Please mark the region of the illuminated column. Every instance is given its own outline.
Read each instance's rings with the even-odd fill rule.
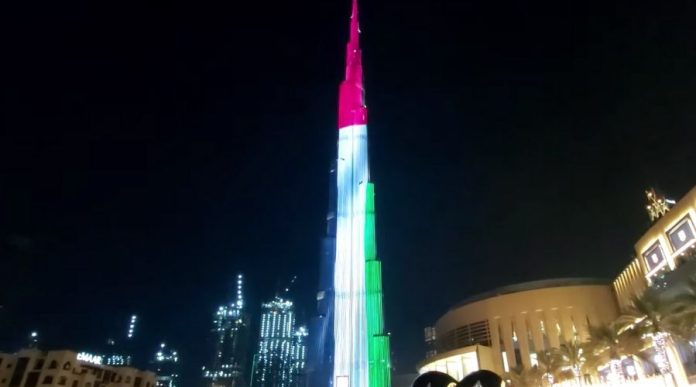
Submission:
[[[339,98],[339,123],[337,173],[336,250],[334,272],[334,362],[333,387],[390,387],[389,337],[384,331],[382,304],[381,265],[376,256],[374,204],[374,187],[369,181],[367,134],[367,110],[364,102],[357,2],[353,0],[350,34],[347,50],[345,80],[341,83]]]

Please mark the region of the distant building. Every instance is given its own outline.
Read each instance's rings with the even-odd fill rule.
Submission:
[[[165,343],[161,343],[159,348],[151,362],[152,367],[156,374],[156,387],[180,387],[180,379],[181,367],[179,355],[173,348],[167,347]]]
[[[43,351],[36,349],[25,349],[13,354],[0,353],[0,387],[53,387],[155,387],[156,380],[154,372],[144,371],[129,367],[113,367],[104,365],[102,356],[65,350],[53,351]]]
[[[129,318],[125,334],[122,340],[116,340],[112,338],[107,338],[104,362],[106,365],[117,366],[129,366],[134,364],[134,358],[133,354],[134,350],[134,343],[136,336],[136,329],[138,321],[138,316],[134,314]]]
[[[132,355],[126,353],[125,349],[117,347],[115,340],[110,338],[111,339],[107,339],[107,344],[106,351],[104,357],[104,364],[112,366],[130,366],[132,363]]]
[[[288,387],[301,386],[305,385],[304,374],[306,355],[306,340],[308,332],[305,327],[296,328],[294,306],[291,301],[276,297],[273,301],[262,304],[262,313],[258,349],[254,362],[252,387]]]
[[[219,307],[214,316],[211,332],[212,346],[212,357],[209,364],[203,368],[204,386],[209,387],[241,387],[246,385],[244,380],[248,349],[249,329],[249,317],[245,310],[245,305],[242,292],[243,286],[243,277],[240,273],[237,277],[237,288],[236,301]]]

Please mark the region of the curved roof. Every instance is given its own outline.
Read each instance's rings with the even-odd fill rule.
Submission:
[[[557,278],[551,279],[533,281],[504,286],[482,293],[469,297],[451,307],[450,311],[472,303],[493,297],[526,291],[558,287],[589,285],[604,285],[609,286],[609,281],[604,279],[596,278]]]

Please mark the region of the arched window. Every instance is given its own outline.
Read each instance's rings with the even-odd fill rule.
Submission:
[[[65,363],[63,367],[64,370],[70,370],[71,368],[71,364],[69,361]]]
[[[67,377],[63,376],[60,376],[58,383],[58,385],[65,386],[67,383]]]
[[[54,361],[51,361],[48,368],[51,369],[55,369],[59,366],[58,365],[57,361],[53,360]]]

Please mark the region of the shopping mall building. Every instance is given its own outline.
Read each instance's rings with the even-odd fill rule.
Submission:
[[[589,327],[612,322],[631,304],[632,300],[652,285],[668,291],[696,272],[696,261],[686,259],[696,246],[696,232],[693,225],[696,220],[696,186],[657,219],[635,244],[635,257],[621,272],[613,282],[587,278],[553,279],[525,283],[504,287],[471,297],[450,308],[433,326],[425,329],[426,357],[418,366],[418,372],[437,371],[448,373],[458,380],[477,369],[488,369],[501,374],[519,365],[527,368],[537,364],[537,354],[551,348],[558,348],[563,342],[586,341],[589,337]],[[693,363],[693,349],[686,347],[678,351],[683,363]]]
[[[101,356],[80,352],[76,352],[67,350],[43,351],[36,349],[24,349],[18,352],[10,354],[0,352],[0,387],[34,387],[38,386],[45,387],[156,387],[156,376],[153,372],[140,370],[129,366],[122,366],[118,367],[105,365]]]

